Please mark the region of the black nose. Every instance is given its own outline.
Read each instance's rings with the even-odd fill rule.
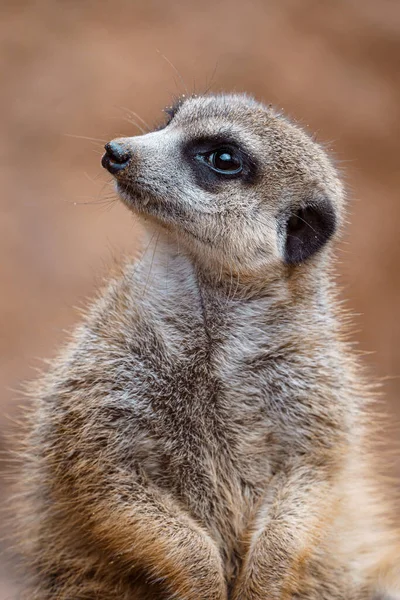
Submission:
[[[111,174],[116,174],[126,168],[130,161],[131,157],[131,153],[122,144],[113,141],[106,144],[105,147],[106,152],[102,158],[102,166],[108,170]]]

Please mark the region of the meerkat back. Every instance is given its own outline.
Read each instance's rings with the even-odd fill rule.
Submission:
[[[332,278],[333,245],[342,228],[345,207],[343,188],[325,152],[300,129],[277,112],[242,94],[185,98],[169,109],[165,127],[135,138],[120,138],[108,143],[101,163],[113,175],[122,202],[143,220],[148,236],[139,261],[129,261],[101,292],[53,366],[32,389],[33,405],[24,450],[20,520],[28,579],[27,599],[90,600],[174,598],[182,600],[280,600],[291,598],[310,600],[368,600],[400,596],[398,569],[398,535],[390,523],[392,515],[377,478],[370,446],[371,422],[367,408],[372,396],[348,343]]]

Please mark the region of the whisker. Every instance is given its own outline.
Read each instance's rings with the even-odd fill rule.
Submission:
[[[147,131],[142,127],[132,118],[128,116],[125,116],[126,121],[131,124],[135,126],[143,135],[147,133],[149,132]]]
[[[151,236],[150,240],[147,245],[136,264],[132,272],[132,276],[134,276],[145,257],[147,253],[156,234],[156,231],[154,231]],[[132,224],[132,229],[133,227],[133,222]]]
[[[148,131],[151,131],[152,127],[141,117],[137,113],[126,107],[123,106],[119,107],[123,110],[127,111],[128,114],[132,115],[137,119],[146,127]]]
[[[100,170],[94,177],[90,176],[87,172],[84,172],[84,176],[92,183],[96,183],[97,185],[97,181],[96,180],[103,174]],[[112,182],[107,182],[110,184],[108,185],[113,185]]]
[[[292,215],[294,216],[300,220],[302,221],[316,233],[318,233],[316,229],[315,231],[315,227],[314,229],[311,224],[306,221],[296,213],[296,214]],[[291,236],[294,237],[296,236]]]
[[[148,287],[151,273],[154,262],[155,255],[160,235],[160,232],[158,232],[157,238],[155,243],[150,265],[146,281],[143,292],[141,298],[143,299]],[[156,231],[153,236],[154,237]]]
[[[147,133],[148,132],[136,122],[133,118],[128,116],[129,115],[124,115],[124,120],[133,125],[143,134]],[[117,134],[116,138],[117,137],[124,137],[127,135],[125,134]],[[112,117],[117,120],[120,121],[120,118],[116,117]]]
[[[204,92],[203,93],[204,95],[208,94],[212,86],[216,73],[218,66],[218,61],[216,61],[214,69],[211,76],[210,82],[207,86],[207,80],[206,78],[206,88]]]
[[[180,81],[187,96],[190,96],[189,91],[187,86],[182,76],[178,70],[168,58],[158,49],[157,48],[157,53],[165,60],[174,71],[177,75]]]
[[[88,201],[80,202],[82,201],[77,201],[69,202],[75,206],[94,205],[104,206],[105,205],[107,206],[112,204],[117,201],[117,198],[110,198],[102,200],[96,200],[92,198],[88,197]]]
[[[71,137],[72,138],[86,140],[94,142],[105,143],[107,143],[107,140],[80,135],[71,134],[67,133],[62,134],[67,137]]]

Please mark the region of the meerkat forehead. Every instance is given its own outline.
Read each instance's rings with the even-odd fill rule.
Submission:
[[[181,97],[171,106],[165,109],[171,120],[176,117],[193,122],[200,120],[214,119],[218,118],[232,122],[254,122],[257,117],[264,118],[275,113],[271,108],[266,106],[245,94],[227,94],[211,95],[197,96]]]
[[[336,193],[342,190],[334,168],[322,147],[318,144],[300,127],[281,112],[270,105],[266,105],[245,94],[221,94],[215,95],[181,97],[173,105],[164,109],[168,116],[165,126],[172,126],[182,128],[188,136],[222,133],[237,136],[238,140],[252,150],[254,160],[258,157],[265,166],[273,164],[282,172],[295,172],[305,180],[311,177],[314,181],[323,180],[334,188]]]
[[[237,137],[238,141],[253,143],[256,147],[259,134],[263,133],[272,119],[279,120],[279,114],[248,96],[244,94],[230,95],[217,95],[185,97],[178,99],[176,103],[164,110],[168,116],[165,126],[178,127],[185,130],[186,134],[190,136],[213,134],[229,134]],[[257,153],[257,147],[253,150]]]

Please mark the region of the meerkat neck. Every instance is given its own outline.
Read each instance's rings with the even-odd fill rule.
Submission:
[[[264,313],[265,324],[280,320],[290,323],[290,332],[296,335],[296,328],[300,329],[302,333],[320,328],[326,336],[330,327],[334,330],[336,326],[332,304],[332,284],[329,275],[322,269],[302,268],[289,274],[280,272],[275,272],[266,276],[261,275],[252,277],[236,273],[217,272],[206,267],[203,260],[196,260],[179,241],[174,233],[170,233],[163,228],[149,227],[146,232],[143,254],[140,262],[141,280],[145,282],[146,294],[154,294],[154,300],[159,306],[184,299],[186,295],[192,300],[196,294],[206,311],[213,307],[215,311],[226,316],[240,307],[248,307],[249,319],[253,310],[259,313]],[[246,320],[246,310],[240,317]]]

